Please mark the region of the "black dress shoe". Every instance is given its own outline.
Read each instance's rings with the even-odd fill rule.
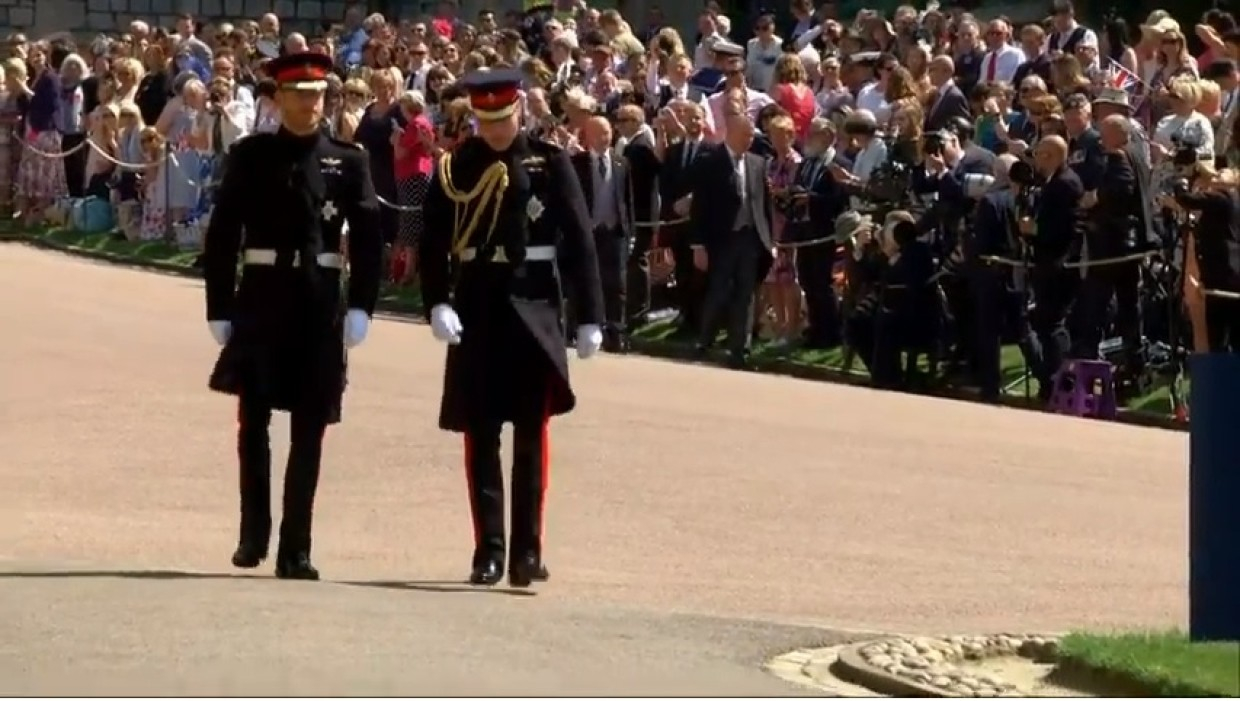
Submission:
[[[244,569],[252,569],[257,567],[267,558],[267,547],[253,542],[242,541],[237,547],[231,559],[233,566]]]
[[[744,353],[730,353],[727,362],[727,367],[734,370],[747,370],[750,366],[748,355]]]
[[[318,570],[311,563],[307,553],[299,553],[291,556],[281,556],[277,558],[275,574],[277,578],[284,579],[317,581],[320,577]]]
[[[489,558],[474,565],[469,580],[469,584],[480,586],[492,586],[498,583],[503,577],[503,564],[502,560],[494,558]]]
[[[549,580],[549,571],[542,564],[539,558],[533,555],[516,559],[509,568],[508,577],[510,586],[517,588],[529,587],[534,582],[543,582]]]

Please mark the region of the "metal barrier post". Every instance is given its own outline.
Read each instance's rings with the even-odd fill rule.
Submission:
[[[172,214],[171,170],[175,162],[172,157],[172,145],[165,140],[163,147],[163,166],[161,170],[164,183],[164,238],[167,243],[175,245],[176,241],[173,225]]]
[[[1190,358],[1191,376],[1190,400],[1189,539],[1190,581],[1189,585],[1190,637],[1195,641],[1240,641],[1240,451],[1236,436],[1237,421],[1240,416],[1240,355],[1220,353],[1197,353]]]

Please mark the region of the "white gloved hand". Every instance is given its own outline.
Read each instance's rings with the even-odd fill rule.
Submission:
[[[589,359],[597,353],[603,344],[603,336],[602,331],[599,325],[591,324],[586,324],[578,327],[576,338],[576,344],[577,354],[580,359]]]
[[[462,325],[458,315],[452,307],[446,304],[439,304],[432,308],[430,318],[432,332],[435,338],[450,345],[458,345],[461,341]]]
[[[232,334],[232,325],[230,321],[224,320],[213,320],[208,322],[210,334],[220,346],[226,345]]]
[[[343,338],[345,347],[351,349],[361,344],[367,337],[370,321],[370,316],[362,309],[349,309],[345,317]]]

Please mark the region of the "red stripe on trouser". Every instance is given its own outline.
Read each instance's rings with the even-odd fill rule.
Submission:
[[[473,471],[473,465],[474,449],[471,437],[468,433],[464,433],[464,450],[465,472],[467,483],[468,495],[475,546],[480,545],[482,531],[475,496],[475,489]]]

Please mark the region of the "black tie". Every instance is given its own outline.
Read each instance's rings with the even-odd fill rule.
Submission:
[[[600,178],[601,179],[606,181],[607,171],[605,156],[600,155],[598,159],[598,170]]]
[[[695,141],[685,141],[684,156],[682,165],[682,169],[687,169],[693,160],[696,143]]]

